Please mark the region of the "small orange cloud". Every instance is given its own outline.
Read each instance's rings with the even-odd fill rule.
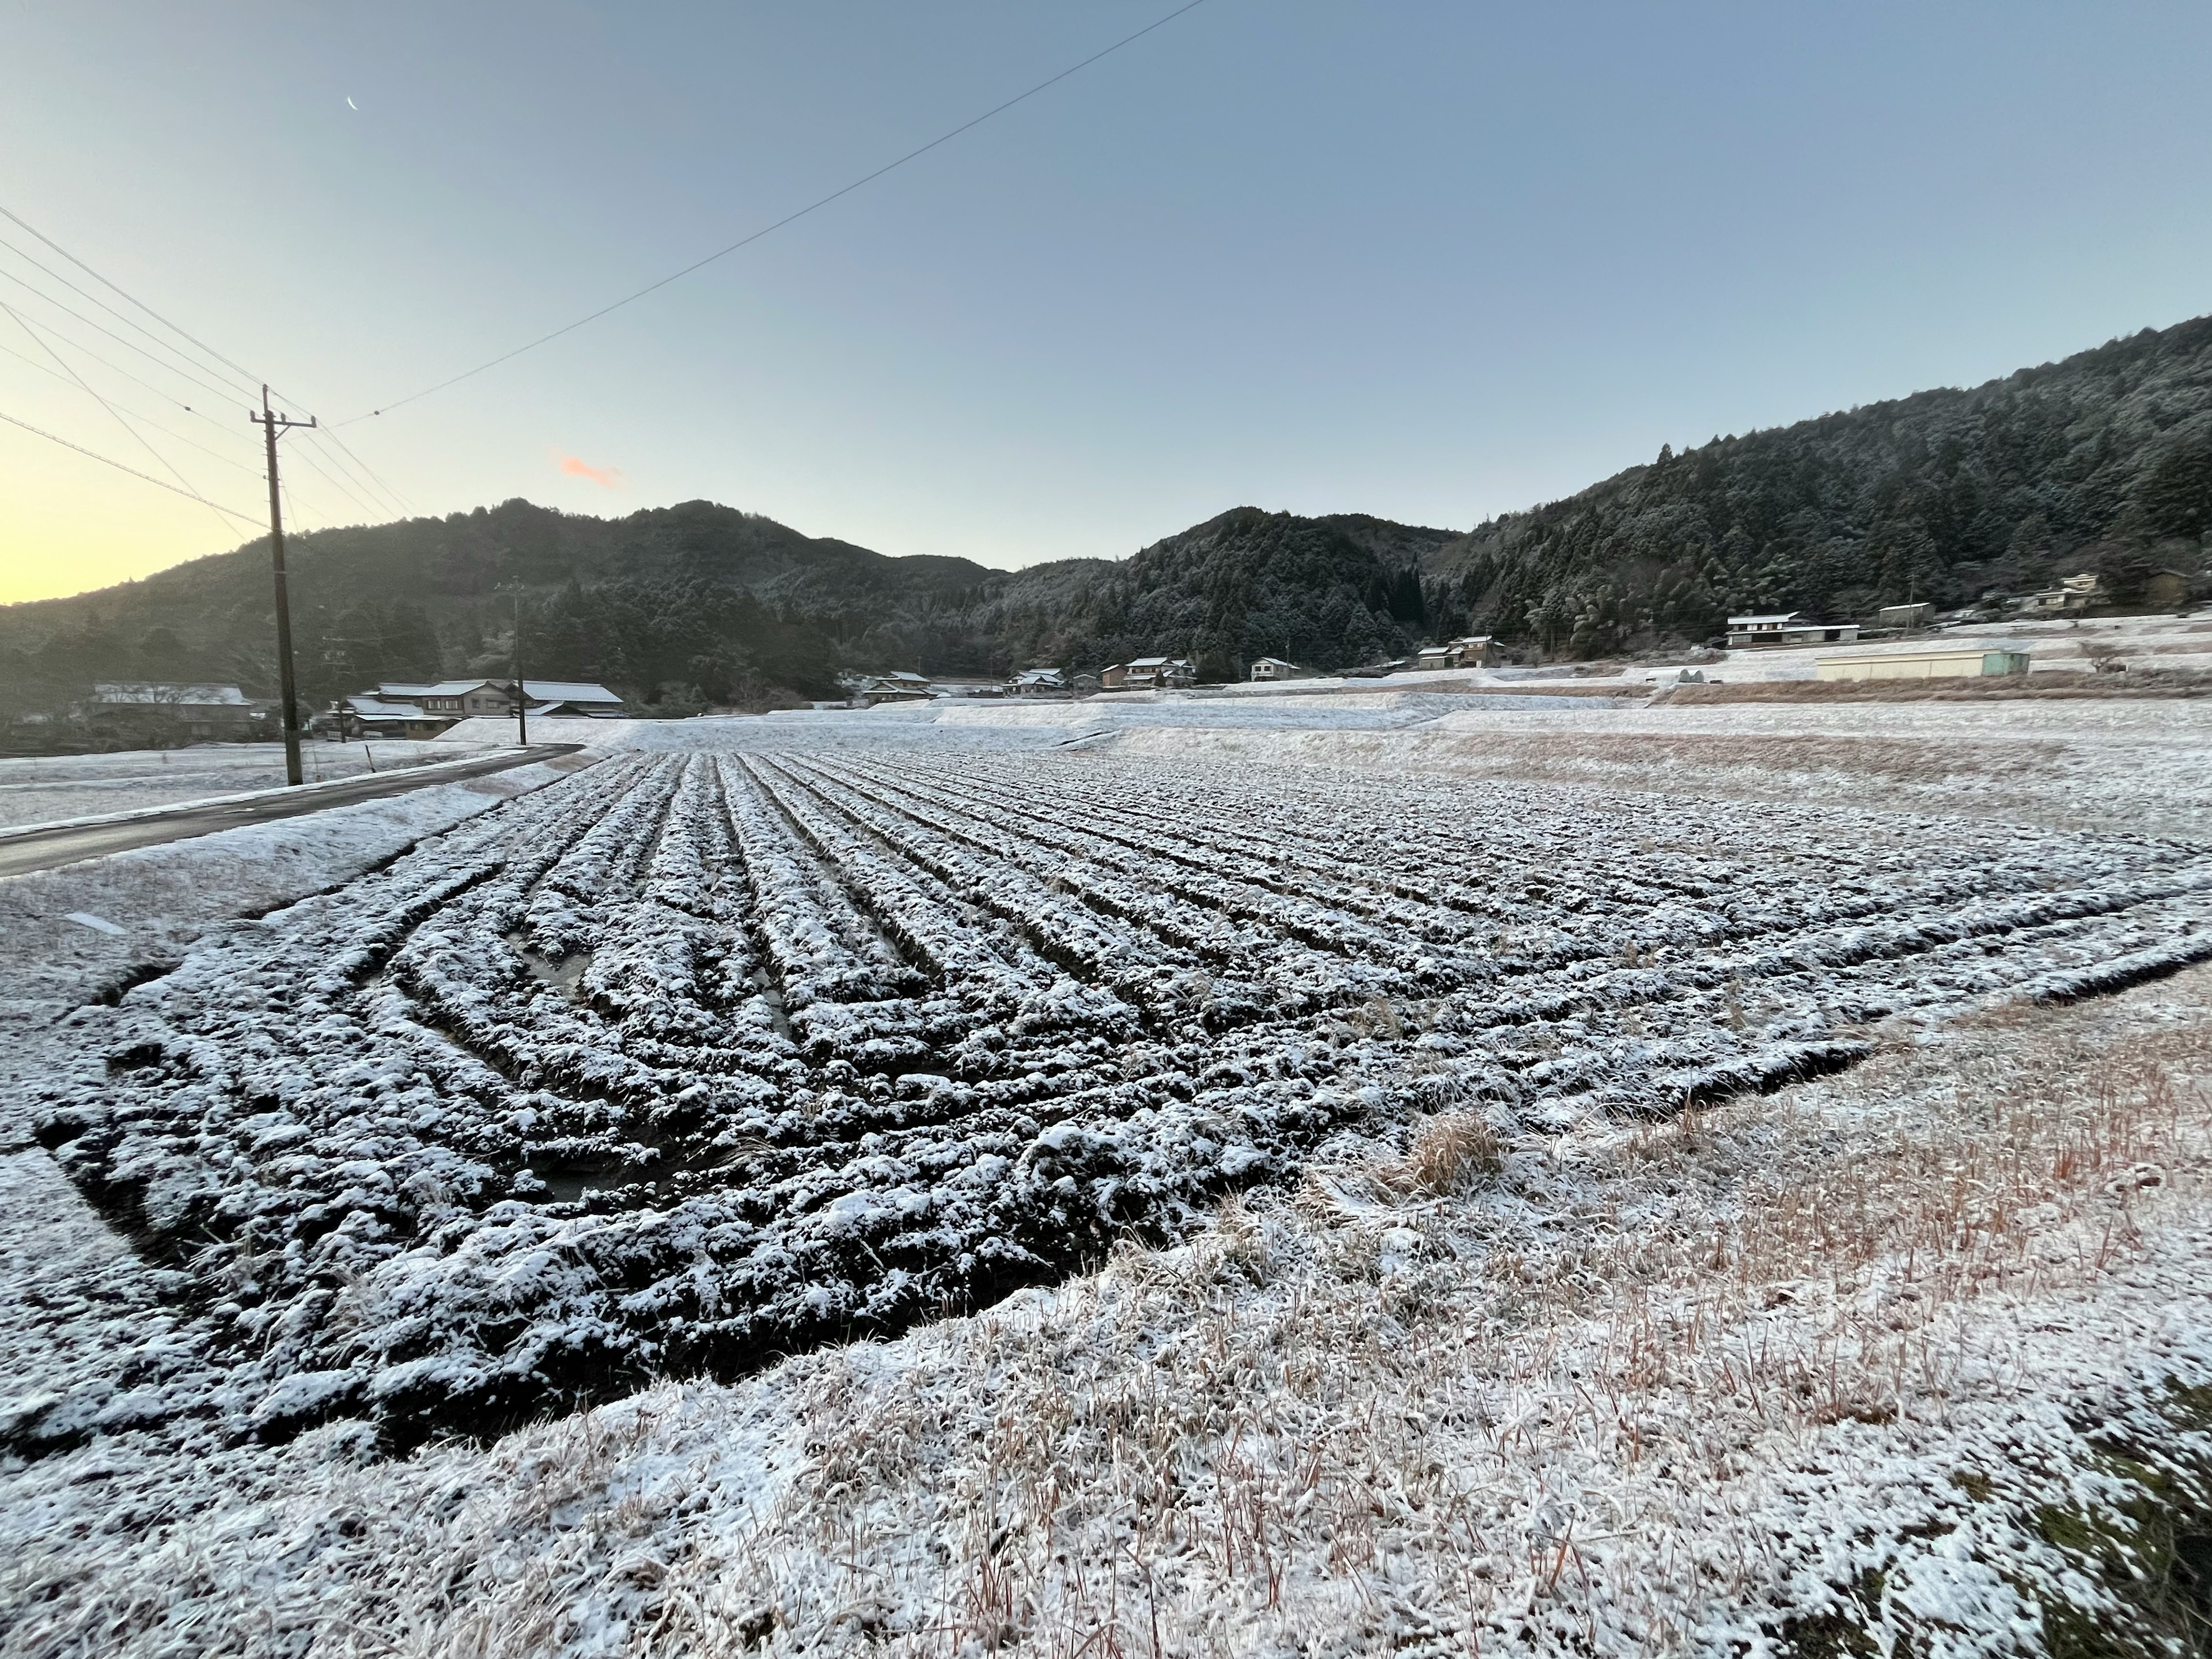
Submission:
[[[560,470],[564,475],[586,479],[605,489],[621,489],[625,482],[623,475],[618,468],[593,466],[577,457],[563,453],[556,449],[554,453]]]

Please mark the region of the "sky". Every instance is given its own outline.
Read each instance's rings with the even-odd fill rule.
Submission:
[[[1,415],[209,499],[237,518],[0,421],[0,602],[101,587],[249,540],[267,502],[246,387],[265,377],[331,434],[285,440],[289,523],[304,529],[528,500],[605,516],[703,496],[892,554],[962,555],[996,567],[1127,553],[1238,504],[1457,527],[1565,495],[1658,451],[1940,385],[1967,385],[2212,309],[2212,6],[2188,3],[2002,3],[1208,0],[1066,80],[756,243],[561,338],[434,395],[371,414],[599,308],[842,187],[1172,11],[1182,0],[803,0],[774,3],[319,3],[314,0],[14,0],[0,9],[0,205],[227,361],[186,345],[15,222],[0,219]],[[193,370],[60,281],[64,277],[185,351]]]

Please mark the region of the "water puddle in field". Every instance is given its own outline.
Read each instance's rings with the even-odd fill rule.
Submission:
[[[556,959],[550,958],[532,949],[525,941],[526,935],[517,933],[506,935],[506,940],[535,979],[556,990],[572,1003],[583,1001],[580,981],[592,963],[593,954],[587,950]]]
[[[784,998],[780,988],[764,969],[756,968],[751,977],[751,981],[776,1033],[787,1042],[796,1042]]]

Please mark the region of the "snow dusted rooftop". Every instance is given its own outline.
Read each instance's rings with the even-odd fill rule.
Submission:
[[[250,702],[238,685],[151,683],[100,683],[94,687],[94,701],[106,704],[137,706],[241,707]]]

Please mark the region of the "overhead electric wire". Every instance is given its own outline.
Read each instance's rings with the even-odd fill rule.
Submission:
[[[346,426],[381,415],[453,386],[562,337],[652,294],[820,210],[1035,96],[1205,3],[1206,0],[1188,0],[1186,3],[1054,76],[872,172],[676,271],[546,334],[440,382],[333,425]]]
[[[4,248],[52,280],[58,282],[137,332],[187,362],[194,361],[164,340],[107,303],[5,240],[0,237],[0,248]],[[195,367],[220,378],[223,371],[195,362]]]
[[[118,408],[82,377],[52,345],[12,307],[0,301],[0,308],[51,356],[56,362],[84,392],[94,398],[126,432],[175,478],[185,492],[209,507],[210,512],[221,512],[195,487],[181,471],[131,423]]]
[[[243,437],[243,434],[230,424],[217,420],[198,407],[184,402],[173,392],[146,380],[77,341],[70,340],[49,321],[44,324],[50,331],[64,338],[73,349],[143,388],[227,434]],[[52,370],[8,348],[0,347],[45,373],[54,374]]]
[[[264,465],[257,456],[251,465],[197,441],[137,410],[108,400],[112,406],[173,441],[259,480],[265,480]],[[131,373],[77,342],[70,341],[71,349],[162,398],[221,432],[244,440],[243,430],[218,421]],[[372,520],[380,515],[381,509],[362,500],[339,477],[336,477],[315,463],[312,457],[302,455],[302,460]],[[88,390],[80,380],[2,343],[0,351],[49,377]],[[51,331],[56,332],[49,323],[45,325]],[[312,431],[315,428],[296,428],[302,431]]]
[[[373,519],[381,510],[364,501],[340,478],[325,469],[305,450],[295,449],[295,453],[303,463]]]
[[[144,415],[142,410],[117,404],[125,413],[177,442],[183,444],[222,463],[258,477],[264,476],[260,467],[243,463],[205,446],[162,424],[154,417]],[[0,343],[0,352],[13,357],[40,373],[69,384],[73,384],[71,377],[47,366],[10,347]],[[186,412],[199,413],[187,406],[180,405]],[[95,361],[106,362],[95,356]],[[199,418],[209,419],[203,415]]]
[[[413,516],[415,509],[397,490],[386,483],[326,428],[318,426],[301,429],[309,438],[328,438],[338,453],[328,456],[333,465],[371,494],[381,493],[397,509],[402,516]]]
[[[234,388],[216,386],[155,356],[153,353],[78,313],[10,271],[0,269],[0,276],[21,287],[57,309],[138,354],[167,371],[228,399],[241,395]]]
[[[201,501],[233,518],[259,528],[263,521],[255,516],[240,513],[188,492],[120,462],[99,453],[14,416],[0,411],[0,420],[165,489]]]
[[[146,313],[218,362],[258,386],[259,378],[155,311],[4,206],[0,206],[0,214]]]
[[[3,206],[0,206],[0,216],[20,227],[41,243],[118,295],[145,314],[234,373],[243,377],[249,397],[252,390],[265,384],[264,380],[200,339],[148,305],[110,278],[15,213]],[[403,515],[411,515],[415,510],[400,493],[387,483],[363,460],[324,427],[312,429],[331,438],[331,441],[347,457],[361,476],[355,480],[373,493],[380,492],[392,501]],[[0,246],[6,246],[35,267],[94,302],[150,339],[159,339],[156,336],[124,318],[112,307],[86,292],[10,244],[0,240]],[[76,313],[18,277],[10,278],[72,316],[136,350],[172,373],[183,373],[149,353]],[[299,399],[284,398],[312,416],[316,413]],[[175,348],[165,345],[163,349],[188,362],[194,362]],[[356,504],[373,515],[380,510],[356,499]],[[219,375],[220,370],[206,370],[206,365],[195,362],[194,367]],[[207,381],[195,380],[196,384],[220,392],[221,388],[210,386]],[[346,471],[344,464],[333,459],[333,464]],[[229,396],[237,395],[234,392],[225,392],[222,395]],[[285,395],[279,389],[277,395],[283,398]],[[182,405],[189,410],[191,405]]]

